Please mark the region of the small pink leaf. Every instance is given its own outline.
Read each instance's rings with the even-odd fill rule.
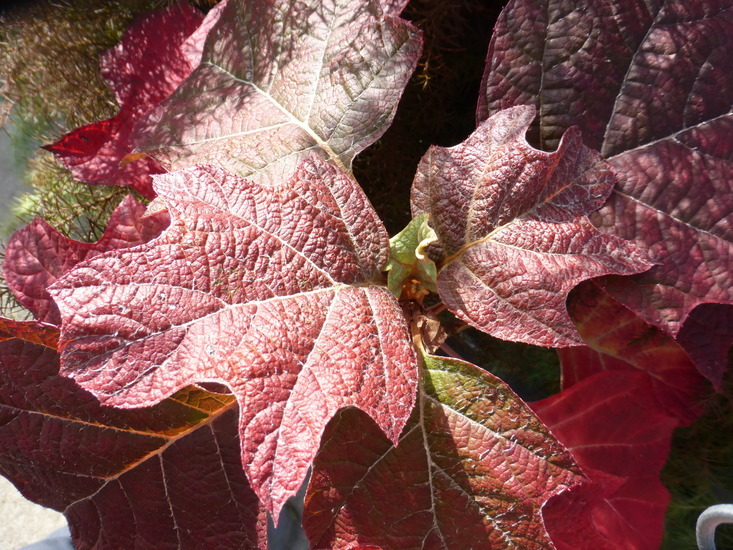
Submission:
[[[128,185],[148,197],[153,197],[150,175],[164,172],[163,168],[157,161],[148,157],[129,162],[122,161],[136,146],[132,136],[133,129],[138,119],[168,96],[192,70],[199,61],[191,51],[192,44],[185,40],[197,29],[203,18],[202,14],[186,2],[182,1],[167,8],[137,18],[127,30],[119,44],[101,55],[101,72],[113,90],[121,111],[111,119],[94,123],[71,132],[45,148],[54,153],[72,172],[77,179],[90,184],[103,185]]]
[[[387,262],[388,235],[358,185],[335,167],[315,157],[305,162],[285,186],[261,186],[214,168],[200,168],[155,177],[155,191],[168,204],[172,225],[157,239],[133,249],[113,251],[76,266],[49,289],[62,314],[63,375],[71,376],[106,404],[124,407],[150,406],[197,380],[227,383],[239,401],[242,460],[253,488],[275,518],[286,499],[297,491],[316,452],[324,425],[339,408],[354,405],[371,415],[390,438],[396,441],[412,408],[417,384],[417,364],[401,308],[383,283],[381,272]]]
[[[405,2],[395,0],[346,2],[275,0],[256,0],[245,2],[230,2],[224,6],[204,48],[202,62],[176,92],[137,127],[142,149],[173,169],[211,163],[259,182],[277,184],[289,176],[301,161],[314,152],[349,172],[353,158],[382,135],[395,114],[397,103],[417,63],[422,41],[416,29],[396,16]]]
[[[58,376],[59,356],[52,344],[59,329],[41,323],[0,320],[0,474],[8,478],[30,500],[65,513],[76,549],[129,548],[249,548],[264,547],[266,520],[240,466],[235,401],[231,395],[210,393],[198,388],[187,388],[152,408],[126,411],[101,406],[94,396],[78,387],[72,380]]]
[[[60,316],[56,305],[48,294],[46,289],[77,263],[106,251],[131,247],[146,242],[159,235],[169,222],[169,216],[164,212],[146,216],[144,206],[128,195],[113,213],[103,236],[95,243],[83,243],[65,237],[38,217],[27,226],[17,231],[10,239],[5,250],[5,261],[3,265],[3,275],[9,287],[21,304],[32,312],[36,319],[54,324],[60,324]]]
[[[733,303],[733,283],[730,266],[733,249],[731,186],[733,179],[733,37],[733,7],[729,0],[649,2],[645,0],[550,2],[546,0],[511,0],[497,23],[488,56],[478,114],[479,120],[513,105],[528,104],[538,106],[538,115],[530,132],[533,143],[552,149],[569,127],[580,126],[585,143],[603,153],[620,177],[608,204],[591,218],[604,233],[635,241],[659,263],[650,270],[632,277],[610,278],[605,284],[614,296],[654,325],[675,336],[692,310],[702,303]]]
[[[611,191],[615,178],[611,169],[598,155],[583,145],[577,130],[569,130],[554,153],[547,153],[530,147],[523,136],[535,114],[531,107],[517,107],[496,114],[488,119],[463,143],[451,148],[431,147],[421,161],[412,189],[412,216],[425,212],[430,214],[430,223],[441,240],[441,267],[438,277],[438,290],[446,306],[464,320],[479,329],[501,338],[548,346],[566,346],[581,343],[564,306],[567,293],[581,281],[609,273],[636,273],[650,266],[636,246],[618,238],[602,234],[591,225],[585,215],[601,206]]]
[[[424,380],[417,406],[396,447],[385,437],[371,419],[355,410],[343,410],[327,428],[314,467],[304,507],[304,526],[315,548],[344,550],[364,545],[387,549],[410,548],[552,549],[539,512],[546,500],[583,479],[570,456],[523,403],[503,382],[473,365],[458,360],[426,355]]]
[[[590,480],[590,484],[567,492],[550,501],[543,512],[548,531],[558,550],[582,550],[613,549],[646,550],[660,546],[664,525],[664,516],[669,496],[657,476],[669,454],[672,432],[679,422],[661,412],[648,376],[643,373],[627,371],[600,372],[551,397],[532,404],[533,409],[562,444],[566,446]]]

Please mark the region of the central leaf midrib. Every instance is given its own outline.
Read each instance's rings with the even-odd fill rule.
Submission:
[[[244,79],[238,77],[222,67],[210,61],[204,62],[214,68],[220,70],[236,82],[252,87],[257,93],[261,95],[272,105],[287,117],[289,123],[295,125],[307,134],[328,156],[333,163],[346,173],[350,172],[336,152],[331,148],[329,144],[325,141],[304,121],[302,121],[287,109],[270,94],[261,88],[254,82]],[[221,136],[221,139],[225,139],[230,136]]]

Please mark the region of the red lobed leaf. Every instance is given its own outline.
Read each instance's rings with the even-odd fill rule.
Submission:
[[[287,184],[276,187],[253,183],[215,168],[200,168],[155,177],[155,191],[166,201],[173,223],[159,238],[133,249],[112,251],[78,265],[49,289],[62,314],[62,374],[71,376],[106,404],[123,407],[149,406],[196,381],[217,381],[228,385],[239,400],[242,460],[254,490],[275,518],[286,499],[297,491],[317,449],[325,423],[339,408],[354,405],[371,415],[390,438],[396,440],[410,413],[417,385],[416,358],[400,307],[384,285],[381,272],[387,262],[388,235],[359,186],[336,168],[315,157],[305,162]]]
[[[442,244],[438,291],[446,307],[471,325],[500,338],[548,346],[568,346],[581,342],[565,308],[566,294],[581,281],[610,273],[636,273],[650,267],[635,245],[597,231],[585,216],[601,206],[610,192],[615,180],[610,167],[595,153],[583,145],[576,130],[568,130],[555,153],[548,153],[532,148],[523,137],[535,113],[531,107],[518,107],[500,112],[483,122],[465,142],[452,148],[431,147],[421,161],[412,189],[412,216],[427,212]]]
[[[235,400],[231,395],[211,393],[191,386],[149,409],[121,410],[101,406],[94,396],[78,387],[72,380],[58,375],[59,355],[51,344],[58,334],[58,328],[40,323],[0,319],[0,473],[12,481],[27,498],[64,513],[70,525],[74,547],[80,550],[92,548],[256,548],[265,546],[266,520],[240,466]]]
[[[153,12],[137,18],[125,32],[120,43],[101,56],[101,72],[111,87],[120,106],[120,111],[115,117],[76,129],[45,148],[54,153],[71,171],[76,178],[86,183],[98,185],[124,185],[132,187],[147,197],[154,197],[150,175],[165,172],[156,160],[145,156],[130,162],[122,160],[137,147],[132,135],[137,120],[171,94],[198,63],[205,35],[198,34],[196,43],[186,39],[201,25],[203,15],[184,0],[165,9]]]
[[[568,308],[581,336],[588,347],[576,347],[559,350],[562,367],[562,387],[567,388],[598,372],[606,370],[634,370],[648,375],[660,409],[670,416],[678,419],[681,425],[690,424],[700,416],[703,398],[710,393],[710,388],[680,344],[658,328],[647,324],[624,306],[615,300],[593,280],[577,286],[569,297]]]
[[[340,412],[329,425],[323,437],[323,444],[315,461],[304,509],[304,527],[315,549],[347,549],[373,546],[385,550],[411,548],[552,549],[539,512],[546,500],[582,479],[571,457],[507,385],[474,365],[453,359],[425,355],[424,383],[417,405],[396,447],[385,437],[369,417],[352,409]]]
[[[660,547],[664,525],[664,516],[670,496],[659,480],[658,475],[669,453],[672,432],[679,422],[660,411],[649,378],[645,373],[626,371],[609,371],[596,374],[549,398],[532,404],[533,409],[562,444],[566,446],[590,480],[589,484],[562,494],[550,501],[543,511],[548,531],[558,550],[584,550],[613,549],[646,550]]]
[[[317,153],[348,172],[354,157],[383,134],[395,114],[397,103],[418,61],[422,42],[418,31],[397,15],[405,3],[400,0],[331,1],[257,0],[245,2],[228,2],[210,33],[200,64],[171,97],[137,127],[141,148],[174,170],[209,163],[263,183],[280,184],[309,154]]]
[[[644,274],[621,278],[608,278],[607,289],[646,320],[675,336],[692,310],[703,303],[733,303],[733,284],[730,267],[733,204],[730,200],[733,177],[733,57],[733,7],[728,0],[647,2],[640,0],[615,0],[611,2],[549,2],[545,0],[513,0],[505,9],[496,26],[488,56],[478,115],[480,119],[515,104],[538,105],[538,117],[530,134],[542,147],[553,147],[568,127],[581,126],[585,143],[602,152],[620,176],[608,204],[591,218],[605,233],[636,241],[660,263]],[[698,346],[696,359],[700,365],[720,360],[717,350],[702,357]]]
[[[78,263],[106,251],[131,247],[154,239],[169,223],[169,216],[165,211],[145,216],[146,207],[128,195],[114,211],[102,236],[97,243],[85,243],[66,238],[39,217],[27,226],[15,232],[5,248],[5,261],[3,265],[3,276],[19,302],[33,313],[36,319],[53,324],[60,324],[61,319],[56,305],[47,292],[47,288]]]

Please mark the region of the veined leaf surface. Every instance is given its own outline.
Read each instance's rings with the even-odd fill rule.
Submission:
[[[547,499],[583,479],[568,452],[558,443],[524,403],[503,382],[475,366],[459,360],[425,355],[424,384],[415,410],[396,448],[368,417],[353,410],[342,411],[327,428],[306,496],[304,527],[316,549],[338,549],[376,547],[386,550],[411,549],[515,549],[532,550],[552,548],[539,511]]]
[[[611,273],[636,273],[650,266],[637,246],[616,237],[602,234],[592,226],[586,215],[601,206],[610,192],[615,180],[613,172],[597,153],[582,145],[578,129],[569,129],[554,154],[531,148],[524,136],[534,116],[533,107],[516,107],[498,113],[483,122],[467,140],[453,148],[431,147],[420,162],[412,191],[412,216],[426,212],[430,214],[430,223],[440,239],[438,291],[446,307],[477,328],[500,338],[547,346],[566,346],[581,343],[564,304],[568,292],[582,280]]]
[[[237,429],[236,401],[232,395],[211,393],[195,386],[181,391],[153,407],[136,410],[122,410],[101,406],[95,397],[77,386],[72,380],[58,375],[59,356],[55,348],[59,329],[47,324],[0,319],[0,474],[10,479],[27,498],[64,513],[69,523],[76,549],[132,548],[151,547],[167,549],[217,547],[222,548],[256,548],[265,546],[266,519],[240,465]]]
[[[349,172],[353,157],[379,138],[392,121],[397,103],[419,57],[422,42],[418,32],[410,24],[392,14],[398,13],[405,2],[382,2],[389,15],[384,15],[378,0],[355,2],[348,0],[252,0],[227,3],[210,32],[200,65],[169,99],[137,129],[144,142],[140,148],[174,169],[209,163],[263,183],[278,184],[290,175],[300,162],[314,152]]]
[[[567,129],[575,124],[582,129],[584,143],[602,153],[620,175],[610,200],[591,220],[605,233],[636,241],[660,264],[634,277],[610,278],[605,284],[616,297],[651,323],[675,336],[693,308],[704,303],[733,304],[733,285],[731,263],[733,236],[733,146],[733,6],[729,0],[710,0],[691,2],[684,0],[616,0],[612,2],[527,0],[514,0],[508,4],[497,23],[488,56],[478,114],[479,120],[510,106],[525,104],[535,105],[539,113],[530,133],[533,143],[552,149]]]
[[[159,238],[133,249],[113,251],[78,265],[49,289],[62,314],[62,374],[72,377],[106,404],[124,407],[150,406],[196,381],[216,381],[228,385],[239,401],[242,460],[254,490],[275,518],[286,499],[297,491],[316,452],[324,426],[339,408],[355,405],[371,415],[392,441],[397,439],[411,411],[417,385],[417,363],[401,308],[384,284],[381,273],[388,259],[388,235],[359,186],[334,166],[312,156],[284,186],[261,186],[214,167],[202,167],[155,177],[155,190],[167,205],[173,222]]]

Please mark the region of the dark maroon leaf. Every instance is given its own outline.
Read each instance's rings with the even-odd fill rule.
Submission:
[[[91,548],[264,548],[265,518],[240,466],[236,403],[232,395],[210,393],[191,386],[151,408],[125,411],[101,406],[94,396],[78,387],[72,380],[58,376],[59,356],[53,345],[58,328],[40,323],[0,320],[0,473],[12,481],[28,499],[63,512],[70,523],[74,545],[79,550]]]
[[[45,148],[53,152],[72,172],[77,179],[90,184],[115,185],[127,185],[149,197],[153,196],[150,175],[164,172],[163,167],[152,158],[145,157],[123,162],[123,158],[133,151],[136,145],[131,135],[137,120],[169,95],[198,63],[204,36],[198,36],[198,45],[185,41],[202,22],[203,15],[184,0],[164,10],[156,11],[136,19],[126,32],[118,45],[104,53],[101,58],[101,72],[113,90],[120,107],[119,113],[111,119],[91,124],[73,131]],[[198,58],[194,55],[197,48],[199,53]]]
[[[103,236],[95,243],[85,243],[66,238],[39,217],[13,235],[6,246],[3,276],[19,302],[33,313],[36,319],[53,324],[60,324],[61,319],[56,305],[45,290],[62,275],[80,262],[106,251],[131,247],[146,242],[159,235],[169,222],[169,216],[165,211],[145,216],[145,206],[128,195],[113,213]]]
[[[702,374],[712,381],[717,390],[721,389],[724,375],[728,366],[728,352],[733,342],[733,309],[730,305],[712,304],[704,304],[695,308],[691,313],[676,338],[696,364]]]
[[[595,282],[585,282],[574,289],[568,300],[569,312],[581,336],[588,347],[576,347],[559,350],[562,367],[562,386],[567,388],[603,370],[632,370],[644,372],[648,375],[660,408],[683,425],[688,425],[700,416],[703,399],[711,393],[710,388],[680,344],[658,328],[647,324],[632,312],[615,300]]]
[[[672,432],[679,422],[661,412],[648,376],[644,373],[627,371],[600,372],[551,397],[531,405],[537,414],[562,444],[566,446],[590,480],[589,484],[562,494],[551,500],[543,510],[546,525],[553,542],[559,550],[647,550],[660,547],[664,524],[664,514],[670,497],[657,477],[669,453]]]
[[[675,336],[693,308],[705,303],[733,303],[733,284],[730,267],[733,164],[733,55],[733,7],[729,0],[669,1],[616,0],[612,2],[525,0],[512,0],[499,18],[489,52],[478,114],[479,119],[517,104],[534,104],[539,112],[530,135],[543,147],[554,147],[569,126],[580,126],[586,144],[602,152],[620,176],[608,204],[591,219],[606,233],[632,240],[650,252],[659,265],[634,277],[612,278],[606,283],[613,295],[655,325]],[[716,358],[704,357],[704,365]]]
[[[410,24],[396,17],[404,1],[384,0],[383,6],[391,15],[384,15],[378,0],[322,2],[317,0],[258,0],[246,2],[228,2],[210,33],[200,65],[172,96],[137,128],[144,150],[174,170],[209,163],[264,183],[280,184],[308,156],[315,152],[348,172],[354,156],[378,139],[390,124],[400,97],[418,60],[422,43],[418,32]]]
[[[397,439],[413,405],[417,382],[416,358],[400,307],[384,284],[381,272],[387,261],[389,236],[357,184],[333,166],[314,156],[302,165],[285,186],[261,186],[215,168],[199,168],[155,177],[155,190],[168,206],[173,223],[159,238],[133,249],[113,251],[78,265],[49,289],[62,314],[63,374],[74,378],[106,404],[123,407],[149,406],[196,381],[216,381],[227,384],[239,400],[242,459],[251,484],[275,518],[286,499],[297,491],[315,454],[325,425],[338,408],[355,405],[372,416],[392,441]]]
[[[601,206],[610,192],[614,182],[613,172],[598,155],[583,145],[577,130],[569,130],[556,151],[549,153],[532,148],[523,137],[535,113],[531,107],[517,107],[496,114],[488,119],[463,143],[451,148],[431,147],[421,161],[412,189],[412,216],[428,211],[431,225],[441,241],[438,290],[446,306],[464,320],[479,329],[501,338],[548,346],[568,346],[581,342],[565,308],[566,294],[581,281],[609,273],[635,273],[648,268],[649,264],[635,245],[597,231],[585,216]]]
[[[324,433],[323,444],[315,461],[304,510],[304,526],[315,549],[381,548],[385,550],[411,548],[552,549],[539,512],[546,500],[582,479],[569,454],[559,445],[526,406],[503,382],[473,365],[458,360],[426,355],[424,382],[417,405],[397,447],[385,437],[373,421],[355,409],[340,412]]]

